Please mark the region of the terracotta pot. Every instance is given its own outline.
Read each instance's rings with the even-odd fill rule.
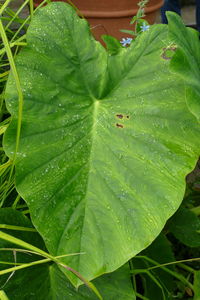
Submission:
[[[108,34],[120,39],[128,36],[127,34],[120,32],[120,29],[124,29],[133,30],[133,28],[130,24],[131,18],[137,13],[139,0],[121,0],[123,1],[115,0],[72,0],[73,4],[78,8],[91,25],[91,29],[96,38],[100,41],[100,36],[103,34]],[[157,13],[163,4],[164,0],[150,0],[145,10],[146,17],[144,18],[152,25],[155,21]],[[35,6],[42,2],[40,0],[34,0]],[[69,2],[66,0],[61,0],[64,2]],[[60,0],[53,0],[58,1]]]

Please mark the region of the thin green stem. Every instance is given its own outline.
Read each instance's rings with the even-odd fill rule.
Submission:
[[[19,205],[18,206],[17,204],[16,209],[27,208],[27,204],[21,204]]]
[[[9,242],[19,245],[24,248],[38,253],[40,255],[52,261],[66,269],[74,274],[94,292],[100,300],[104,300],[103,299],[96,288],[92,283],[88,281],[78,272],[69,266],[62,263],[56,258],[58,257],[54,257],[48,253],[30,244],[12,236],[1,231],[0,232],[0,238]],[[0,271],[0,276],[2,272],[5,272],[3,273],[4,275],[7,270],[3,270],[3,271]],[[9,268],[10,272],[14,272],[13,268]],[[39,263],[34,262],[34,264],[38,264]]]
[[[6,0],[4,4],[2,6],[0,10],[0,17],[4,11],[11,1],[12,0]]]
[[[1,231],[0,232],[0,239],[2,239],[9,242],[13,243],[20,246],[24,248],[38,253],[42,256],[47,257],[45,258],[49,258],[54,261],[55,261],[54,257],[49,254],[46,252],[32,245],[17,238]]]
[[[177,264],[188,262],[200,261],[200,258],[191,258],[193,259],[188,259],[176,261],[163,264],[158,264],[155,266],[148,268],[148,270],[150,270],[166,266]],[[136,256],[142,258],[144,257],[142,256]]]
[[[183,276],[165,267],[166,266],[174,263],[159,264],[155,261],[149,258],[150,257],[142,256],[137,256],[134,258],[141,258],[146,260],[151,263],[155,265],[156,266],[150,267],[146,269],[145,270],[148,271],[158,268],[160,268],[164,270],[166,272],[170,274],[174,277],[176,278],[185,284],[193,290],[194,290],[194,288],[192,284]],[[182,260],[181,262],[183,262]],[[176,261],[175,263],[177,263]],[[144,272],[144,268],[143,270]],[[180,261],[179,262],[180,264]]]
[[[25,209],[22,213],[25,215],[30,213],[30,210],[28,208],[26,211]]]
[[[35,261],[30,263],[26,263],[22,265],[13,267],[3,270],[0,271],[0,276],[9,273],[22,269],[27,268],[32,266],[41,264],[46,263],[51,261],[51,259],[47,258],[49,259],[44,259]]]
[[[29,253],[40,256],[44,256],[40,254],[40,253],[33,251],[25,249],[13,248],[0,248],[0,251],[12,251],[25,253]],[[61,258],[71,256],[73,256],[85,254],[86,253],[81,252],[83,253],[79,252],[81,253],[73,253],[61,255],[58,257],[56,258]]]
[[[136,292],[136,290],[137,287],[135,277],[133,273],[131,276],[133,288]],[[132,269],[133,271],[134,267],[132,259],[129,261],[129,265],[131,271]]]
[[[135,295],[139,298],[145,300],[150,300],[150,299],[136,292],[135,291]]]
[[[18,194],[12,206],[12,208],[16,209],[16,207],[21,198],[20,194],[19,196]]]
[[[5,28],[6,31],[12,23],[18,16],[23,9],[27,4],[29,1],[30,0],[26,0],[15,13],[14,15],[10,21],[10,23],[9,21]]]
[[[27,231],[32,232],[36,232],[38,231],[34,228],[31,228],[19,226],[10,225],[4,224],[0,224],[0,229],[14,230],[19,231]]]
[[[194,273],[195,271],[196,270],[192,268],[185,264],[181,263],[179,263],[178,266],[179,267],[191,273]]]
[[[29,0],[30,2],[29,1],[30,12],[31,20],[33,18],[34,10],[33,0]]]
[[[3,170],[8,168],[12,163],[9,159],[8,161],[0,166],[0,170]]]
[[[68,0],[68,3],[76,10],[78,14],[81,18],[85,19],[85,17],[84,16],[78,8],[78,7],[74,5],[74,3],[70,0]]]
[[[9,47],[12,48],[18,46],[25,46],[28,44],[25,42],[18,42],[17,40],[14,42],[9,44]],[[6,53],[6,49],[4,48],[0,50],[0,55],[4,55]]]
[[[14,266],[18,265],[22,265],[23,263],[9,262],[4,261],[0,261],[0,264],[7,265],[16,265]]]
[[[22,114],[23,106],[23,95],[18,74],[14,61],[13,57],[12,52],[9,46],[9,42],[6,35],[1,19],[0,22],[0,31],[2,39],[8,58],[11,68],[15,81],[16,86],[18,94],[18,121],[17,125],[16,142],[15,151],[13,157],[13,163],[11,166],[10,174],[8,182],[10,182],[13,174],[17,153],[19,147],[19,143],[21,131]],[[4,196],[0,205],[1,206],[2,206],[7,195],[7,190],[5,190]]]

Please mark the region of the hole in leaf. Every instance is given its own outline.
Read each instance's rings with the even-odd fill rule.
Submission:
[[[120,119],[123,119],[124,115],[123,117],[123,114],[117,114],[116,117]]]
[[[167,60],[171,60],[173,56],[175,51],[176,51],[177,47],[176,46],[173,46],[169,47],[163,48],[163,52],[161,56],[163,59]]]
[[[119,128],[124,128],[124,126],[122,124],[116,123],[116,127]]]

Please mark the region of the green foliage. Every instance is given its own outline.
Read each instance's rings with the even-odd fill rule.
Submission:
[[[143,31],[142,28],[143,26],[148,25],[148,22],[144,19],[145,17],[145,8],[149,1],[150,0],[142,0],[138,2],[138,6],[139,6],[138,10],[135,16],[134,15],[130,23],[131,24],[132,24],[134,30],[128,30],[124,29],[120,30],[120,31],[136,37],[138,35]]]
[[[0,208],[0,270],[0,300],[15,299],[60,299],[93,300],[98,299],[111,300],[117,297],[121,300],[136,299],[157,300],[199,298],[199,203],[198,182],[189,185],[182,207],[172,216],[161,234],[156,238],[168,219],[176,210],[183,199],[185,175],[193,169],[199,153],[199,127],[196,121],[199,117],[199,42],[197,33],[185,28],[179,18],[171,13],[169,26],[153,25],[148,32],[142,33],[145,0],[141,2],[137,16],[132,20],[136,27],[134,33],[138,35],[129,48],[124,49],[117,40],[109,36],[104,36],[107,51],[91,36],[87,23],[76,16],[73,9],[64,4],[53,4],[39,11],[33,11],[33,2],[30,0],[30,16],[23,20],[18,14],[29,0],[25,1],[16,14],[9,9],[7,0],[0,9],[3,13],[1,21],[10,22],[0,28],[3,43],[0,48],[0,88],[1,92],[0,135],[5,133],[4,146],[0,148],[0,202],[5,208]],[[33,18],[27,34],[28,46],[22,33]],[[90,287],[82,286],[77,290],[68,279],[75,285],[81,284],[80,279]],[[11,118],[4,104],[6,83],[6,99]],[[19,28],[14,32],[10,26],[15,22]],[[98,276],[116,269],[113,273]],[[34,224],[26,216],[30,214]],[[10,66],[12,71],[7,82]],[[96,277],[91,283],[86,281]],[[18,53],[21,46],[25,47]]]
[[[148,271],[148,269],[156,264],[152,264],[152,260],[157,262],[157,264],[161,264],[174,261],[175,259],[169,242],[165,236],[162,233],[147,249],[143,251],[139,257],[132,259],[132,267],[134,274],[138,268],[141,270],[139,273],[142,279],[144,291],[144,296],[150,299],[172,299],[173,293],[175,289],[174,279],[172,275],[168,273],[164,270],[160,268],[153,269]],[[171,269],[174,270],[173,266],[171,266]]]
[[[183,94],[183,82],[169,70],[169,62],[161,52],[170,42],[167,37],[167,27],[159,25],[144,33],[127,49],[123,49],[115,55],[108,55],[104,48],[90,36],[88,24],[77,16],[71,7],[63,3],[53,3],[39,11],[32,21],[27,33],[27,45],[18,56],[16,62],[24,98],[23,114],[20,144],[16,158],[16,186],[19,193],[28,204],[34,225],[42,236],[50,253],[55,256],[73,252],[84,252],[86,255],[62,258],[63,262],[72,267],[89,280],[116,269],[151,243],[159,233],[167,220],[177,209],[183,198],[185,186],[184,179],[187,173],[193,169],[198,157],[200,144],[199,127],[194,117],[187,108]],[[16,130],[18,115],[18,96],[14,79],[11,75],[6,88],[7,107],[12,116],[12,121],[5,135],[3,147],[11,160],[15,150]],[[65,271],[75,286],[81,284],[74,275]],[[53,21],[54,31],[49,30]]]
[[[146,289],[145,296],[149,298],[150,299],[162,299],[162,294],[164,294],[167,300],[168,299],[172,299],[173,292],[175,289],[174,279],[172,275],[168,273],[164,270],[159,268],[155,269],[152,269],[152,274],[156,279],[159,282],[160,286],[148,276],[146,279]],[[152,259],[158,263],[162,264],[174,261],[175,259],[172,251],[171,246],[165,235],[161,234],[142,254],[146,256],[147,257]],[[146,267],[151,267],[153,263],[146,261],[145,262]],[[174,270],[173,266],[171,266],[171,269]]]
[[[200,247],[200,219],[192,212],[188,209],[184,208],[180,208],[173,217],[170,221],[169,226],[169,230],[173,233],[175,237],[181,241],[184,244],[190,247]]]
[[[194,295],[194,299],[192,300],[200,300],[200,271],[195,271],[194,276],[194,293],[195,293]]]
[[[119,41],[115,38],[111,36],[107,35],[104,35],[101,37],[104,42],[105,42],[107,50],[110,54],[115,54],[121,50],[122,46]]]
[[[64,300],[72,299],[81,300],[97,300],[98,298],[86,287],[80,287],[78,291],[72,286],[65,276],[56,265],[49,264],[39,265],[17,272],[12,279],[5,286],[5,290],[10,299],[16,300],[20,299],[43,300],[59,299]],[[129,276],[129,268],[123,267],[112,274],[104,276],[94,281],[99,288],[104,299],[114,300],[117,296],[121,300],[134,300],[134,293],[131,286]],[[19,285],[23,287],[23,289],[19,289]]]
[[[47,264],[38,265],[12,273],[11,277],[6,274],[0,277],[0,284],[10,299],[16,300],[21,299],[35,299],[39,300],[46,299],[61,299],[94,300],[99,299],[86,287],[82,287],[77,291],[70,283],[64,274],[59,269],[59,268],[51,263],[45,263]],[[129,275],[129,269],[127,265],[112,274],[106,275],[98,279],[93,283],[101,289],[102,296],[106,299],[114,299],[119,295],[121,300],[131,299],[132,300],[134,296]],[[6,224],[23,227],[32,228],[31,222],[21,213],[9,208],[0,209],[0,220]],[[14,265],[18,265],[31,262],[39,259],[38,256],[28,253],[21,253],[17,249],[12,251],[1,251],[1,261],[12,263]],[[37,232],[33,232],[5,230],[5,232],[19,238],[40,248],[45,250],[44,244]],[[0,248],[14,248],[16,246],[1,240],[0,244]],[[0,269],[5,269],[7,264],[2,264]],[[19,289],[19,285],[23,287],[23,289]]]
[[[200,118],[200,91],[199,87],[200,73],[200,56],[199,33],[195,30],[190,28],[186,28],[180,18],[177,18],[176,14],[169,11],[167,15],[169,22],[169,33],[171,38],[175,43],[178,47],[176,54],[173,59],[171,64],[172,70],[176,71],[186,82],[185,90],[186,96],[186,100],[188,107],[197,118],[199,122]]]

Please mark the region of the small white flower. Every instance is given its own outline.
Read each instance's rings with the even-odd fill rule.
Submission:
[[[123,47],[127,47],[126,46],[131,44],[131,41],[134,39],[130,38],[121,38],[123,39],[119,42],[121,43]]]

